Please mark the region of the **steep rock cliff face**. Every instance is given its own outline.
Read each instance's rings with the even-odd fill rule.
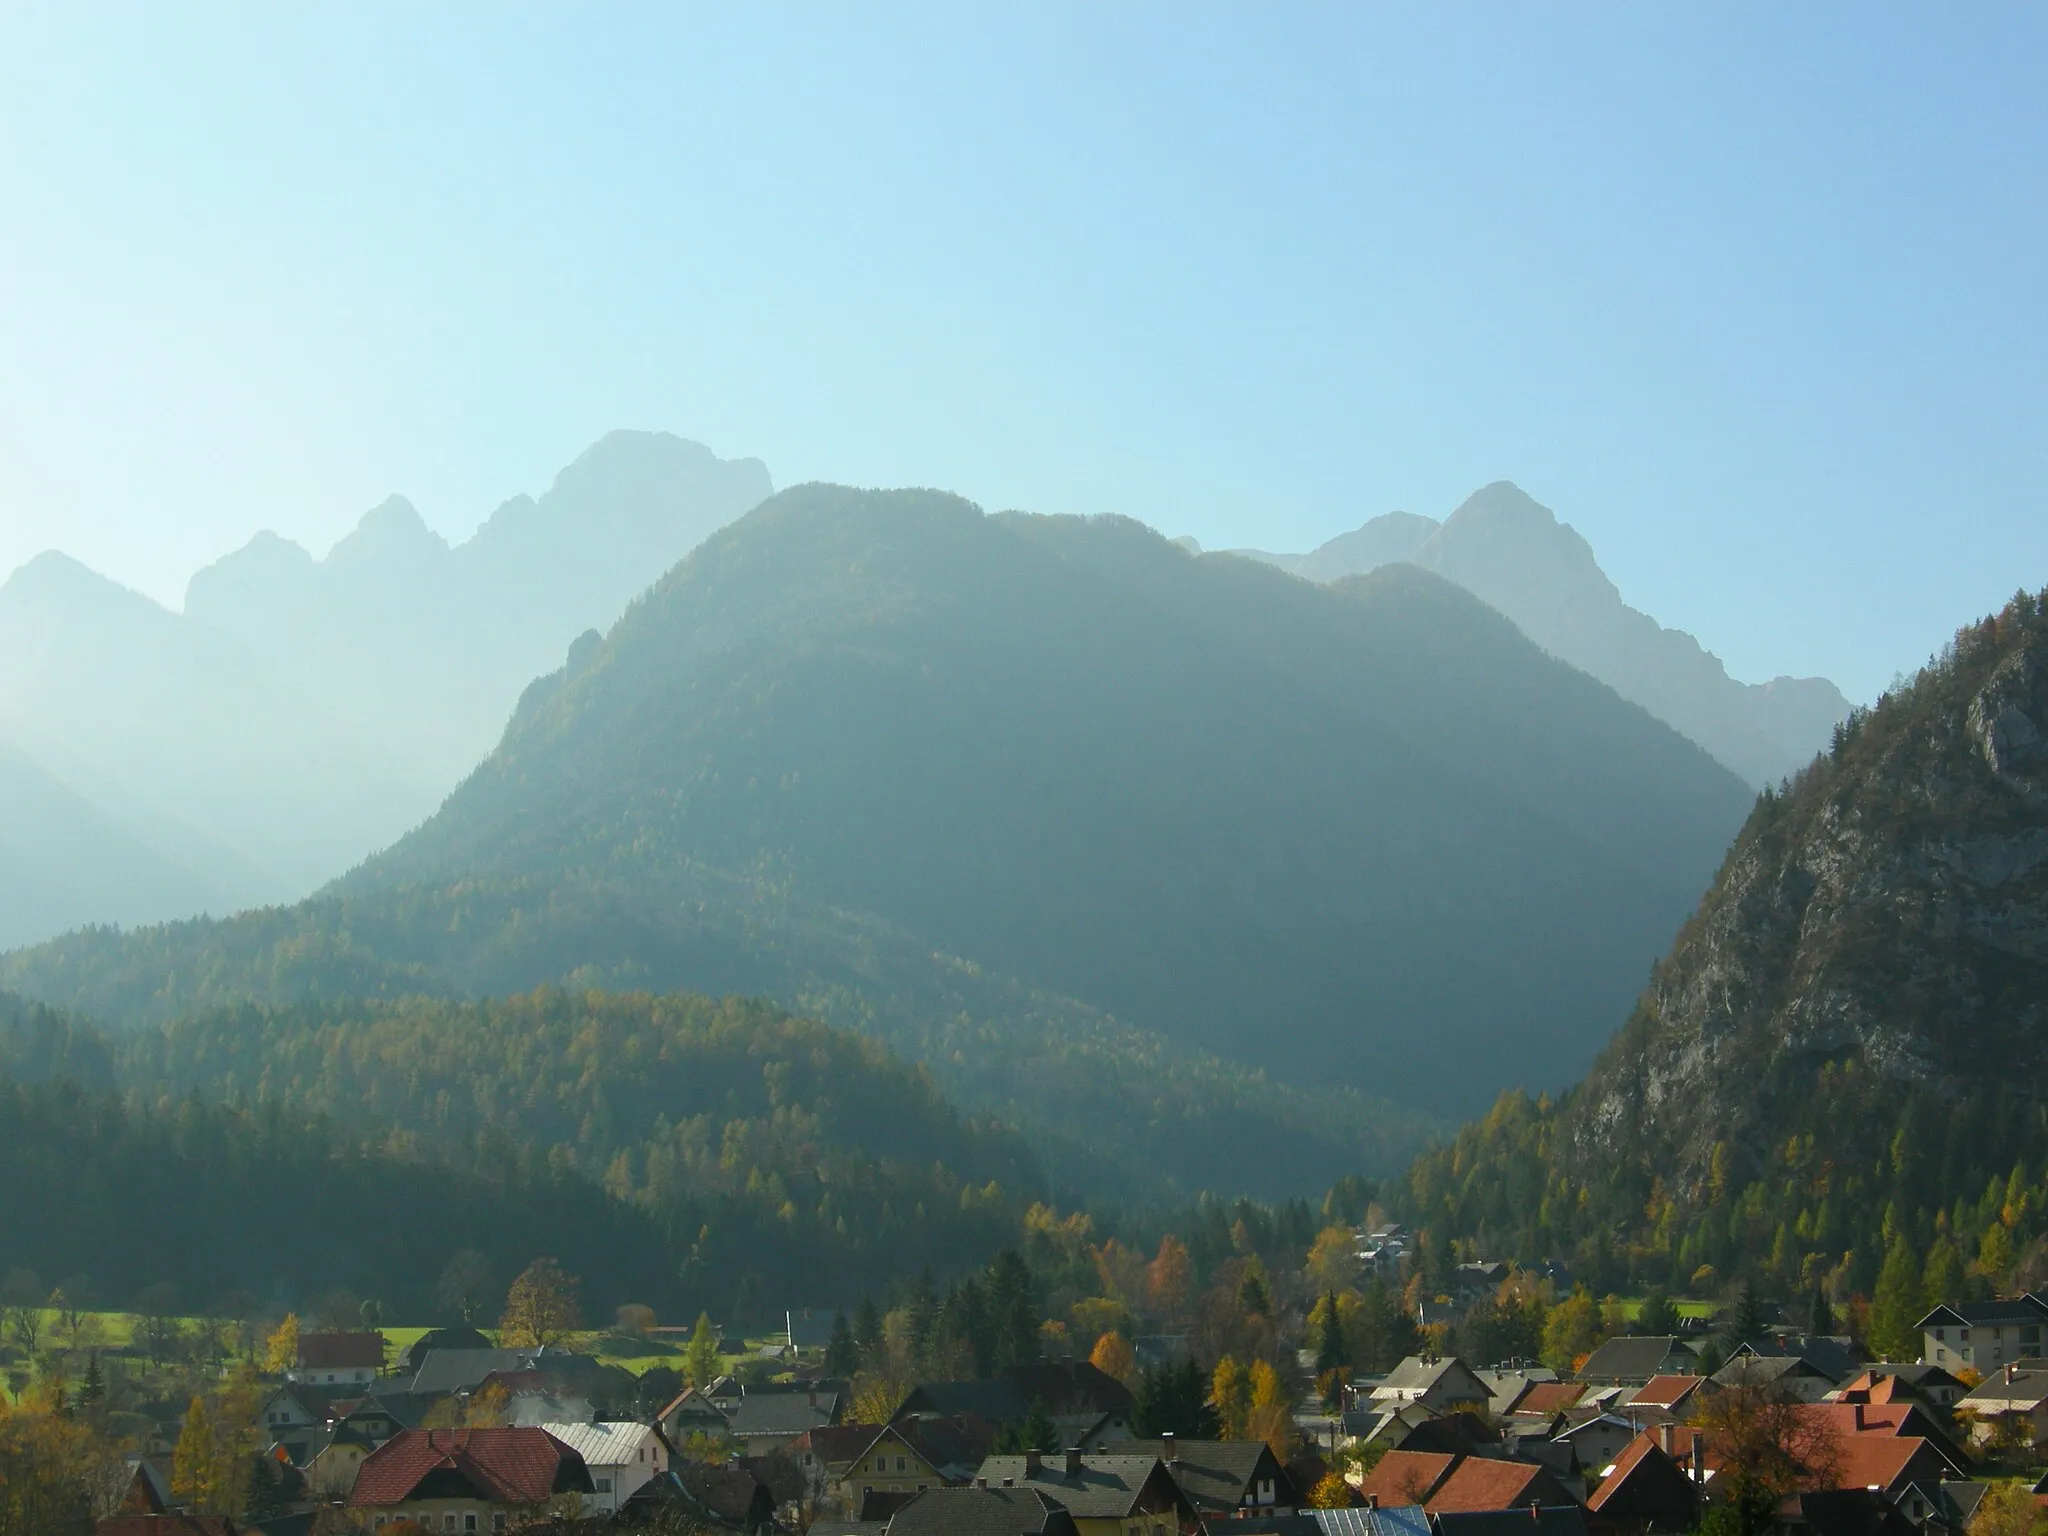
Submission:
[[[1834,746],[1779,795],[1765,795],[1630,1021],[1567,1109],[1562,1161],[1578,1172],[1621,1154],[1655,1172],[1682,1198],[1699,1199],[1730,1164],[1760,1166],[1767,1149],[1810,1117],[1823,1072],[1842,1069],[1908,1096],[1973,1106],[1992,1093],[2048,1095],[2048,621],[2042,599],[2021,595],[1998,616],[1966,630],[1914,683],[1845,723]]]

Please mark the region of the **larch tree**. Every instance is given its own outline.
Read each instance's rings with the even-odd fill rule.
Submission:
[[[1120,1331],[1111,1330],[1100,1335],[1090,1353],[1090,1363],[1109,1376],[1127,1384],[1136,1377],[1136,1360],[1133,1346]]]
[[[701,1391],[709,1386],[721,1373],[721,1358],[718,1341],[707,1313],[700,1312],[690,1339],[685,1348],[682,1371],[686,1383]]]

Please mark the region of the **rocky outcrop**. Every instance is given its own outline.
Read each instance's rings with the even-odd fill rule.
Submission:
[[[1912,685],[1845,723],[1833,748],[1778,796],[1766,794],[1626,1029],[1595,1068],[1573,1108],[1568,1141],[1580,1166],[1626,1152],[1674,1173],[1679,1187],[1698,1189],[1721,1145],[1744,1157],[1784,1132],[1826,1065],[1852,1061],[1872,1077],[1958,1101],[1988,1089],[2048,1091],[2048,624],[2041,599],[2020,597],[1995,619],[1970,629]]]

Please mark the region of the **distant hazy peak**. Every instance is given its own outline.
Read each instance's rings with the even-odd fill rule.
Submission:
[[[37,555],[15,570],[0,587],[0,607],[24,607],[60,604],[70,607],[88,603],[102,608],[142,608],[163,612],[154,600],[99,573],[60,551],[50,550]]]
[[[1496,596],[1465,578],[1469,574],[1487,576],[1520,590],[1540,574],[1524,562],[1537,561],[1551,580],[1561,579],[1580,590],[1569,594],[1574,602],[1589,598],[1620,603],[1619,591],[1602,571],[1589,543],[1571,526],[1510,481],[1496,481],[1469,496],[1412,558],[1419,563],[1443,570],[1493,602]]]
[[[1394,511],[1372,518],[1359,528],[1333,538],[1309,554],[1298,558],[1290,568],[1300,575],[1318,581],[1334,581],[1350,575],[1363,574],[1392,563],[1410,561],[1440,527],[1433,518],[1402,511]]]
[[[381,563],[415,563],[447,555],[449,548],[446,540],[429,528],[411,501],[396,493],[363,515],[356,528],[331,548],[325,563],[335,566]]]

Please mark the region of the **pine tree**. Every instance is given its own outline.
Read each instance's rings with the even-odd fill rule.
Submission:
[[[1316,1366],[1316,1372],[1319,1378],[1342,1369],[1349,1363],[1347,1346],[1336,1292],[1330,1291],[1325,1294],[1321,1310],[1321,1321]]]
[[[845,1314],[841,1311],[835,1314],[825,1353],[824,1363],[827,1375],[841,1379],[849,1379],[857,1372],[860,1362],[860,1351]]]
[[[996,1256],[989,1269],[988,1297],[994,1345],[994,1363],[998,1369],[1029,1363],[1040,1356],[1038,1321],[1030,1273],[1021,1256],[1013,1249],[1005,1249]]]
[[[863,1294],[853,1321],[853,1334],[863,1362],[871,1368],[880,1362],[884,1341],[883,1326],[879,1311],[871,1295]]]
[[[89,1417],[96,1413],[104,1404],[106,1396],[105,1379],[97,1350],[90,1354],[78,1394],[79,1408]]]
[[[261,1521],[285,1514],[287,1510],[282,1471],[275,1459],[270,1454],[259,1454],[251,1462],[244,1489],[241,1516],[247,1522]]]
[[[1921,1340],[1916,1325],[1927,1309],[1921,1286],[1921,1268],[1902,1232],[1893,1238],[1881,1269],[1871,1303],[1869,1345],[1885,1360],[1917,1360]]]
[[[1755,1342],[1768,1334],[1769,1312],[1752,1279],[1744,1279],[1735,1306],[1723,1329],[1726,1346],[1731,1354],[1742,1345]]]
[[[1824,1286],[1817,1283],[1812,1294],[1808,1327],[1808,1332],[1814,1336],[1832,1335],[1835,1327],[1835,1317]]]

